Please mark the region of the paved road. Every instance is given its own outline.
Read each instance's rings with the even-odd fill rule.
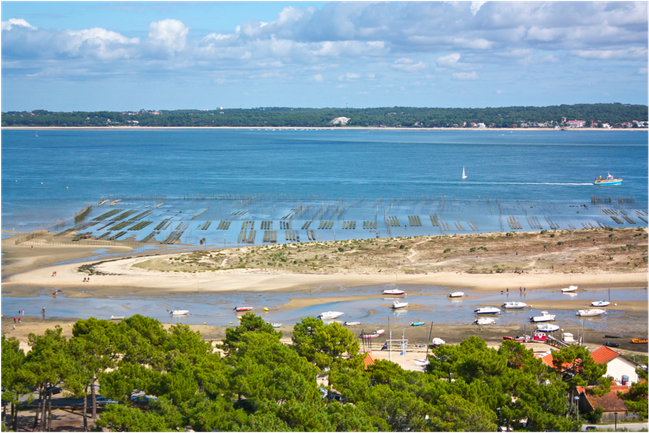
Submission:
[[[617,423],[618,430],[622,429],[626,429],[630,431],[638,431],[644,429],[649,429],[649,423]],[[584,424],[582,427],[582,431],[586,431],[586,428],[591,426],[597,429],[613,429],[615,425],[613,424],[600,424],[596,425],[590,424]]]

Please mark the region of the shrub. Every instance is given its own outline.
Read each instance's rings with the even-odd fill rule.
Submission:
[[[339,252],[344,252],[344,248],[340,247],[338,249]]]
[[[471,247],[469,251],[471,252],[475,252],[476,250],[476,248],[475,247]]]
[[[444,250],[444,253],[449,253],[452,251],[450,250],[452,249],[448,248]]]
[[[399,248],[400,249],[404,249],[405,247],[405,245],[401,244]]]
[[[549,236],[552,238],[556,237],[555,236],[555,234],[553,233]]]

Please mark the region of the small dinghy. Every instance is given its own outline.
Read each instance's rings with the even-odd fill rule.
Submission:
[[[274,328],[278,328],[282,326],[282,323],[271,323],[271,326]]]
[[[329,312],[324,312],[322,313],[318,316],[317,317],[323,320],[334,319],[344,314],[343,312],[327,311]]]
[[[184,315],[186,315],[190,312],[187,310],[174,310],[169,313],[173,316]]]
[[[591,303],[591,306],[600,307],[605,307],[610,305],[610,302],[606,300],[599,300],[601,301],[596,301]]]
[[[501,310],[500,309],[496,307],[489,306],[487,307],[481,307],[474,310],[474,313],[479,314],[501,314]]]
[[[571,285],[567,288],[565,288],[561,289],[561,292],[566,293],[575,292],[578,290],[578,286],[575,286]]]
[[[617,343],[606,341],[608,342],[604,343],[604,346],[613,347],[619,347],[620,345],[621,344]]]
[[[481,325],[492,325],[496,323],[495,319],[491,318],[479,318],[474,321],[474,324]]]
[[[603,337],[608,338],[623,338],[623,336],[621,335],[608,335],[608,334]]]
[[[344,322],[344,326],[355,326],[360,325],[361,322],[356,321],[354,322]]]
[[[648,342],[648,340],[646,339],[632,339],[631,342],[635,344],[647,344]]]
[[[422,326],[426,323],[422,321],[418,321],[420,322],[413,322],[409,325],[412,326]]]
[[[512,302],[505,302],[502,306],[503,308],[508,309],[521,309],[527,306],[527,304],[523,302],[514,301]]]
[[[238,312],[242,312],[249,311],[253,309],[253,307],[244,306],[242,307],[236,307],[235,306],[234,311]]]
[[[560,329],[561,328],[557,325],[549,324],[542,324],[544,325],[539,325],[537,326],[537,330],[540,332],[554,332]]]
[[[599,316],[605,314],[607,314],[606,310],[598,309],[588,309],[586,310],[578,310],[576,313],[577,316],[584,317],[590,317]]]
[[[457,292],[453,292],[448,295],[449,298],[453,298],[464,297],[465,295],[465,293],[461,291],[455,291]]]
[[[430,363],[429,360],[418,360],[418,359],[414,361],[415,363],[415,365],[424,367],[428,365]]]
[[[374,333],[378,335],[381,335],[385,333],[385,330],[381,329],[378,330],[374,332]]]
[[[403,295],[406,293],[402,290],[398,289],[389,289],[387,290],[383,290],[383,292],[381,292],[385,295]]]
[[[375,333],[373,334],[364,334],[363,333],[362,338],[368,339],[377,338],[379,337],[379,334],[375,334]]]

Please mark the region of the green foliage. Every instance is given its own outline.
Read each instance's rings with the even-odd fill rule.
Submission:
[[[226,337],[223,342],[226,349],[231,350],[236,347],[236,344],[241,341],[244,334],[254,332],[261,332],[268,335],[269,338],[279,341],[282,336],[281,331],[277,331],[269,324],[265,323],[262,318],[251,313],[246,313],[241,319],[239,326],[235,328],[226,328]]]
[[[444,253],[449,253],[451,252],[451,248],[446,248],[444,251]]]
[[[638,376],[639,382],[634,383],[630,388],[628,393],[624,393],[618,392],[618,397],[625,401],[625,404],[629,411],[636,413],[644,419],[646,419],[648,415],[648,388],[647,381],[648,375],[647,370],[639,367],[636,370]]]

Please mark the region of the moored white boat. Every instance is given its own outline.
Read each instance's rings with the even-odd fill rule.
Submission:
[[[501,306],[506,309],[521,309],[527,306],[527,304],[523,302],[516,301],[512,301],[510,302],[506,302]]]
[[[249,311],[253,309],[253,307],[244,306],[242,307],[236,307],[233,309],[237,312],[240,312]]]
[[[344,325],[347,326],[355,326],[360,324],[362,322],[355,321],[351,321],[353,322],[344,322]]]
[[[572,344],[576,343],[576,341],[573,334],[568,332],[564,332],[561,337],[562,341],[567,344]]]
[[[481,325],[492,325],[496,323],[496,320],[492,318],[479,318],[474,321],[474,324]]]
[[[487,307],[481,307],[474,310],[474,313],[479,314],[501,314],[501,310],[500,309],[496,307],[489,306]]]
[[[190,312],[187,310],[172,310],[170,314],[175,316],[178,315],[186,315]]]
[[[407,308],[409,304],[407,302],[403,302],[397,301],[395,300],[392,305],[391,308],[394,309]]]
[[[599,300],[601,301],[596,301],[591,303],[591,306],[600,307],[605,307],[610,305],[610,302],[605,300]]]
[[[584,310],[578,310],[576,314],[577,316],[586,317],[601,316],[599,315],[607,314],[606,310],[600,309],[588,309]]]
[[[571,285],[567,288],[563,288],[562,287],[561,292],[566,293],[574,292],[578,290],[578,286]]]
[[[557,325],[551,324],[543,324],[537,326],[537,331],[542,332],[554,332],[560,329],[561,328]]]
[[[343,312],[329,311],[328,312],[324,312],[319,315],[318,317],[324,320],[333,319],[334,319],[344,314]]]
[[[449,294],[448,297],[451,298],[464,297],[465,295],[465,293],[461,291],[457,291]]]
[[[389,289],[387,290],[383,290],[382,294],[383,293],[385,295],[404,295],[405,293],[405,291],[398,289]]]
[[[542,311],[540,316],[534,316],[530,317],[530,321],[535,322],[541,322],[554,321],[556,316],[557,315],[548,314],[550,313],[546,311]]]

